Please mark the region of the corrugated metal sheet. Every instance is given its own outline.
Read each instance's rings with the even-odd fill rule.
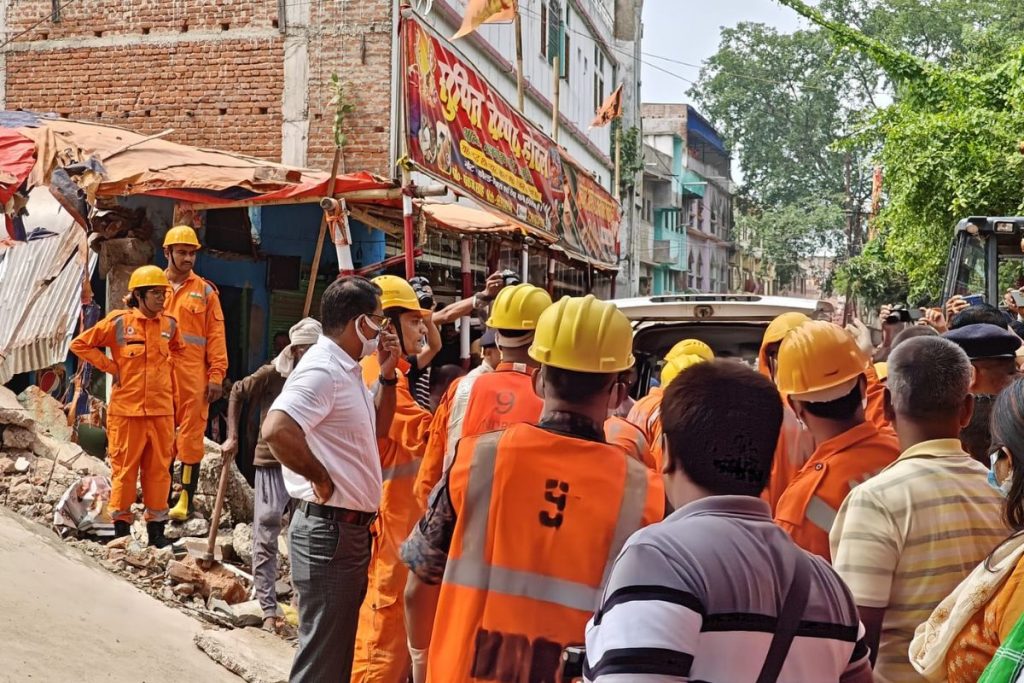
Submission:
[[[90,273],[97,259],[88,248],[84,233],[79,227],[73,226],[62,233],[13,245],[0,252],[0,383],[5,383],[15,374],[48,367],[64,361],[78,320],[81,303],[82,268],[88,259]]]

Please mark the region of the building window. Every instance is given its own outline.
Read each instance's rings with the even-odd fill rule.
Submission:
[[[569,84],[570,60],[571,50],[570,35],[568,28],[568,16],[567,14],[566,29],[563,40],[564,48],[562,57],[563,61],[561,68],[562,78]]]
[[[689,281],[688,285],[690,289],[695,288],[696,280],[696,276],[695,269],[693,252],[691,251],[689,255],[688,262],[688,277]]]
[[[594,79],[594,108],[597,112],[603,103],[605,98],[605,85],[604,81],[605,59],[604,54],[599,47],[595,44],[594,55],[594,63],[595,67],[593,79]]]
[[[545,58],[547,58],[547,52],[549,36],[548,35],[548,7],[546,2],[542,2],[540,9],[540,55]]]

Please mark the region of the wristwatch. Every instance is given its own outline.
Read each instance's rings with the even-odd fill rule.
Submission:
[[[379,377],[379,382],[384,386],[395,387],[398,383],[398,379],[397,375],[392,379],[387,379],[381,374]]]

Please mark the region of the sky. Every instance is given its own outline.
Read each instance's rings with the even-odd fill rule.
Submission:
[[[773,26],[784,32],[790,32],[799,27],[801,20],[796,13],[772,0],[644,0],[643,20],[644,30],[642,47],[644,64],[642,68],[642,97],[644,102],[677,103],[687,102],[686,91],[699,74],[699,66],[704,60],[714,55],[718,49],[720,31],[723,26],[733,26],[742,21],[757,21]],[[694,67],[662,60],[653,56],[664,57],[698,66]],[[649,65],[654,65],[672,73],[668,74]]]

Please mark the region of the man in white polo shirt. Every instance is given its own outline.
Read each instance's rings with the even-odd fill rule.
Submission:
[[[350,678],[359,609],[366,591],[371,542],[369,526],[375,517],[381,499],[382,475],[376,437],[388,433],[395,409],[396,364],[400,354],[397,336],[387,329],[388,319],[382,316],[379,287],[362,277],[344,277],[331,284],[323,294],[321,308],[322,335],[291,374],[263,424],[263,436],[281,466],[286,489],[297,502],[289,533],[293,583],[299,598],[299,646],[289,679],[293,683],[320,681],[346,681]],[[365,388],[358,360],[376,351],[382,373],[373,393]]]

